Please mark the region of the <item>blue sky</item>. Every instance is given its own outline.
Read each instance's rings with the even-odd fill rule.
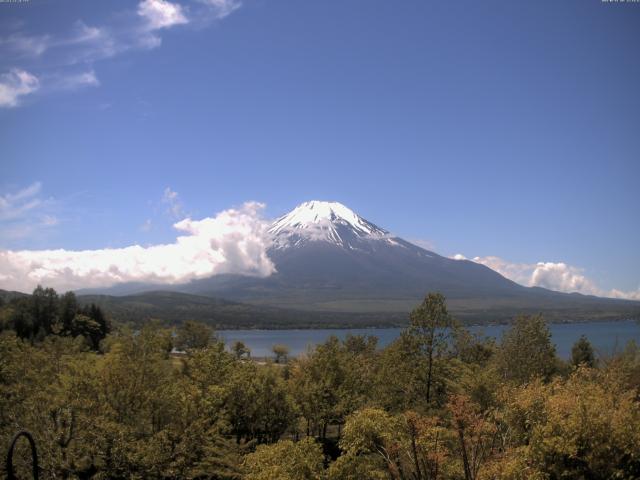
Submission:
[[[604,291],[640,289],[640,188],[640,27],[640,4],[585,0],[512,2],[504,1],[311,2],[254,0],[162,0],[93,2],[32,0],[24,3],[0,3],[0,250],[81,250],[172,243],[178,234],[172,225],[186,215],[199,220],[251,200],[265,203],[261,216],[272,219],[308,199],[338,200],[378,225],[449,256],[498,257],[512,268],[546,262],[567,266],[559,273],[584,277]]]

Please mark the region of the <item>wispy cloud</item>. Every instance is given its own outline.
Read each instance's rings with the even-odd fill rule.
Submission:
[[[29,35],[22,33],[14,33],[4,37],[0,37],[0,47],[6,52],[18,57],[36,57],[42,55],[49,47],[51,39],[49,35]]]
[[[54,202],[52,198],[42,198],[42,184],[37,181],[28,186],[10,193],[0,194],[0,241],[20,239],[32,234],[42,228],[49,228],[57,225],[59,221],[53,210]]]
[[[201,26],[206,25],[212,20],[220,20],[239,8],[241,4],[238,0],[193,0],[187,5],[167,0],[141,0],[134,10],[120,12],[110,22],[103,25],[88,25],[81,20],[74,22],[67,32],[55,34],[48,33],[32,34],[22,31],[15,31],[0,39],[0,108],[20,106],[20,99],[34,93],[39,90],[43,93],[63,90],[68,91],[88,86],[98,86],[100,82],[95,72],[94,63],[128,52],[155,49],[162,44],[161,34],[166,30],[196,22]]]
[[[62,290],[89,287],[103,287],[122,282],[179,283],[223,273],[234,273],[261,276],[268,276],[276,270],[267,253],[270,243],[268,232],[268,222],[262,218],[263,204],[248,201],[241,208],[225,210],[212,217],[197,220],[185,219],[174,224],[175,229],[184,234],[177,237],[174,243],[145,247],[134,245],[124,248],[76,251],[62,250],[18,251],[0,250],[0,288],[29,291],[39,283]]]
[[[227,16],[237,9],[241,7],[242,3],[238,0],[202,0],[202,3],[208,5],[214,9],[214,13],[217,18],[221,19]]]
[[[6,73],[0,75],[0,107],[15,107],[19,105],[20,98],[30,94],[38,90],[40,85],[38,78],[34,75],[24,70],[15,68]]]
[[[93,69],[88,71],[69,74],[59,77],[52,81],[53,88],[64,90],[74,90],[78,88],[89,86],[99,86],[100,83]]]
[[[139,230],[143,232],[150,232],[153,227],[153,223],[151,219],[146,219],[144,223],[139,227]]]
[[[170,187],[166,187],[163,193],[162,203],[168,206],[166,212],[174,219],[181,219],[186,217],[187,215],[185,211],[183,203],[179,196],[178,192],[174,191]]]
[[[34,209],[41,205],[42,201],[38,196],[40,194],[42,186],[41,182],[34,182],[34,183],[14,193],[8,193],[0,196],[0,221],[7,221],[21,218]]]
[[[513,263],[496,256],[492,256],[468,258],[461,254],[456,254],[452,258],[459,260],[470,260],[484,265],[496,271],[502,275],[522,285],[531,287],[535,286],[568,293],[577,292],[582,294],[616,298],[622,298],[640,300],[640,288],[634,291],[623,291],[615,289],[607,290],[598,287],[597,283],[586,276],[583,269],[561,262]]]
[[[412,238],[408,239],[409,242],[422,248],[431,251],[435,251],[436,247],[435,243],[428,239]]]

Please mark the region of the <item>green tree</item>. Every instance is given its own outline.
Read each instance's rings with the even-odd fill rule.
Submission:
[[[427,369],[427,363],[420,346],[418,339],[405,331],[380,353],[376,378],[376,393],[375,397],[376,403],[393,412],[400,412],[411,409],[427,410],[429,404],[426,401],[426,390],[425,373]]]
[[[275,356],[275,359],[276,363],[281,363],[282,360],[287,361],[287,357],[290,351],[288,346],[281,344],[275,344],[277,345],[273,345],[272,350]]]
[[[495,353],[496,348],[494,338],[486,337],[480,333],[472,333],[461,325],[458,324],[453,327],[453,339],[454,355],[464,362],[470,364],[475,364],[485,366]]]
[[[379,340],[373,336],[352,335],[348,334],[340,347],[341,368],[343,369],[342,380],[338,388],[337,420],[339,425],[343,423],[346,417],[355,411],[370,404],[373,396],[377,376],[378,360],[377,344]]]
[[[59,299],[55,290],[51,288],[44,288],[38,285],[31,295],[30,299],[32,314],[34,321],[34,333],[41,336],[51,334],[54,326],[58,322]]]
[[[547,380],[557,371],[558,363],[554,344],[551,341],[551,334],[546,323],[541,315],[532,316],[523,315],[516,318],[514,324],[504,334],[496,356],[496,366],[503,379],[510,380],[520,383],[525,383],[537,376]]]
[[[60,333],[64,335],[70,335],[72,331],[74,318],[79,311],[79,307],[76,296],[73,292],[68,292],[60,297],[59,308],[59,313]]]
[[[207,347],[211,342],[213,335],[212,329],[206,325],[196,321],[186,320],[177,330],[174,343],[175,348],[182,350],[188,350],[201,349]]]
[[[74,337],[81,336],[85,338],[89,346],[94,350],[98,350],[100,341],[104,339],[111,330],[110,322],[99,307],[93,304],[80,308],[74,292],[68,292],[59,297],[54,289],[38,286],[29,297],[12,300],[10,307],[1,310],[9,312],[3,314],[3,326],[12,328],[20,338],[28,339],[32,342],[37,341],[43,341],[48,335],[70,336]]]
[[[282,368],[271,365],[258,365],[253,362],[235,362],[233,369],[225,386],[226,395],[224,401],[224,407],[231,430],[237,442],[255,440],[260,443],[277,441],[289,428],[294,423],[295,415],[293,400],[288,390],[287,385],[282,376]]]
[[[580,365],[584,365],[590,368],[594,368],[596,365],[596,360],[593,348],[588,339],[583,334],[574,344],[572,348],[572,357],[571,362],[574,367],[578,367]]]
[[[435,480],[447,473],[446,461],[449,457],[448,446],[451,442],[451,436],[439,422],[437,417],[423,416],[411,411],[396,415],[392,415],[382,409],[366,408],[356,412],[348,417],[340,443],[343,454],[330,468],[330,478],[343,479],[354,479],[363,478],[376,479],[389,478],[395,480],[413,479],[418,480]]]
[[[100,335],[100,339],[104,339],[111,331],[111,324],[109,320],[102,310],[98,305],[92,303],[89,307],[83,311],[98,324],[99,328]]]
[[[453,427],[457,435],[457,451],[462,461],[465,480],[475,480],[479,478],[482,467],[487,463],[491,456],[497,453],[499,431],[495,423],[486,414],[481,412],[479,407],[466,395],[452,395],[447,406],[452,418]]]
[[[290,440],[282,440],[272,445],[259,445],[255,452],[247,455],[244,462],[245,473],[244,480],[321,480],[324,476],[322,447],[311,438],[305,438],[298,442],[294,442]]]
[[[9,320],[8,324],[15,330],[17,336],[23,339],[28,339],[33,341],[37,329],[35,319],[33,315],[30,303],[30,299],[26,298],[21,298],[12,303],[9,315]]]
[[[246,356],[249,357],[251,356],[251,350],[241,341],[236,341],[232,344],[231,349],[232,353],[233,352],[237,359],[239,359]]]
[[[578,368],[567,380],[557,377],[548,386],[536,382],[511,390],[504,417],[511,432],[525,431],[526,435],[518,454],[546,478],[587,479],[639,478],[640,472],[640,406],[635,397],[635,392],[626,389],[607,373],[585,368]]]
[[[426,387],[426,402],[431,403],[432,389],[437,361],[448,350],[453,323],[452,318],[448,312],[444,296],[438,293],[429,293],[420,305],[413,310],[410,315],[410,324],[408,333],[416,338],[420,349],[426,360],[426,377],[425,381]]]
[[[336,336],[331,336],[325,343],[318,345],[304,356],[296,360],[290,368],[290,385],[300,411],[306,422],[306,435],[314,433],[324,440],[327,435],[327,430],[330,425],[337,425],[339,429],[346,416],[370,401],[375,380],[376,341],[370,337],[360,337],[348,336],[342,343]]]
[[[95,320],[88,316],[83,314],[76,314],[72,320],[69,333],[68,334],[74,337],[80,336],[86,339],[89,346],[94,350],[98,350],[99,343],[102,338],[100,326]]]
[[[188,357],[183,360],[183,372],[204,396],[209,392],[212,396],[223,390],[223,386],[227,383],[236,365],[233,356],[225,351],[225,344],[221,341],[215,341],[206,348],[192,351]]]

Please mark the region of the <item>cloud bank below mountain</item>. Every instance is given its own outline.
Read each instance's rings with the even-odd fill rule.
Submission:
[[[228,273],[258,276],[268,276],[276,270],[267,253],[270,243],[267,229],[269,224],[260,216],[265,205],[254,202],[247,202],[241,208],[224,210],[216,215],[199,220],[185,219],[174,224],[174,228],[185,234],[177,237],[174,243],[144,247],[137,245],[122,248],[76,251],[60,249],[55,250],[23,251],[0,250],[0,288],[30,292],[38,283],[61,290],[85,288],[107,287],[121,282],[141,282],[175,284],[219,274]]]
[[[590,295],[605,297],[640,300],[640,289],[633,291],[623,291],[616,289],[606,290],[599,288],[596,282],[584,275],[583,269],[561,262],[513,263],[496,256],[491,256],[468,258],[461,254],[451,257],[458,260],[470,260],[484,265],[496,271],[507,278],[525,286],[534,287],[541,287],[557,291],[569,293],[575,292]]]

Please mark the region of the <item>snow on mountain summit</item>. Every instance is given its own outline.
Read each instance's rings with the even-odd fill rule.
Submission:
[[[338,202],[314,201],[309,201],[301,204],[293,210],[275,221],[270,230],[273,233],[279,233],[280,231],[292,229],[313,229],[317,226],[323,227],[333,223],[345,225],[364,235],[368,234],[379,233],[387,234],[387,232],[365,220],[350,209],[344,205]]]
[[[378,227],[364,219],[347,207],[339,202],[309,201],[301,204],[287,214],[277,219],[268,230],[273,235],[275,248],[285,248],[299,245],[312,241],[325,241],[343,247],[353,249],[358,248],[358,243],[370,240],[383,240],[392,244],[396,243],[387,231]]]

